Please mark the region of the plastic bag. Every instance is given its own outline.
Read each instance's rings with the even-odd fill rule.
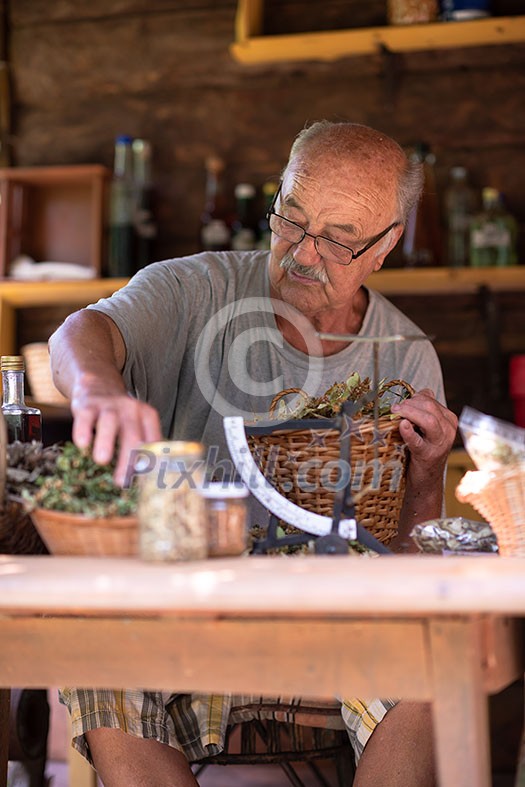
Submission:
[[[481,412],[467,406],[463,408],[459,421],[459,428],[466,450],[476,466],[480,470],[495,470],[525,461],[525,429]]]
[[[496,535],[488,524],[459,517],[444,518],[432,520],[416,525],[412,530],[410,534],[420,551],[433,554],[488,552],[498,552]]]

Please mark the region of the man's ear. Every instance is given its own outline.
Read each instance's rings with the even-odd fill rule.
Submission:
[[[386,258],[390,252],[394,249],[403,233],[405,228],[404,224],[395,227],[388,235],[387,244],[377,257],[374,266],[374,271],[380,270],[383,265]]]

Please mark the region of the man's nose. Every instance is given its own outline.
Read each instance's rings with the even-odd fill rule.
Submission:
[[[315,244],[315,237],[306,233],[302,240],[298,243],[296,245],[293,252],[293,256],[296,261],[303,265],[314,264],[318,264],[320,257]]]

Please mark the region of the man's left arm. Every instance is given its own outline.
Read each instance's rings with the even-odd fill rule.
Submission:
[[[417,392],[413,397],[393,406],[392,411],[401,417],[399,429],[409,451],[406,488],[399,524],[398,534],[389,546],[395,551],[405,550],[408,543],[408,551],[418,551],[409,536],[414,525],[432,519],[439,518],[442,514],[445,472],[448,457],[456,436],[458,421],[454,413],[438,402],[430,389],[424,389]]]

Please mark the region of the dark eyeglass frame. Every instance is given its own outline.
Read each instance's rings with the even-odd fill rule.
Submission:
[[[322,235],[314,235],[308,232],[299,224],[277,213],[274,209],[275,204],[281,191],[282,183],[281,181],[266,214],[266,218],[270,226],[271,231],[275,233],[279,237],[283,237],[273,230],[270,223],[272,214],[286,223],[295,227],[301,231],[302,235],[298,240],[293,242],[293,245],[303,242],[305,235],[313,239],[315,248],[318,253],[323,256],[318,248],[318,238],[338,247],[346,251],[350,254],[350,258],[347,262],[335,258],[331,258],[337,264],[348,266],[356,259],[367,251],[382,239],[393,228],[400,225],[403,222],[395,221],[384,230],[373,237],[363,248],[356,252],[352,249],[334,240]]]

